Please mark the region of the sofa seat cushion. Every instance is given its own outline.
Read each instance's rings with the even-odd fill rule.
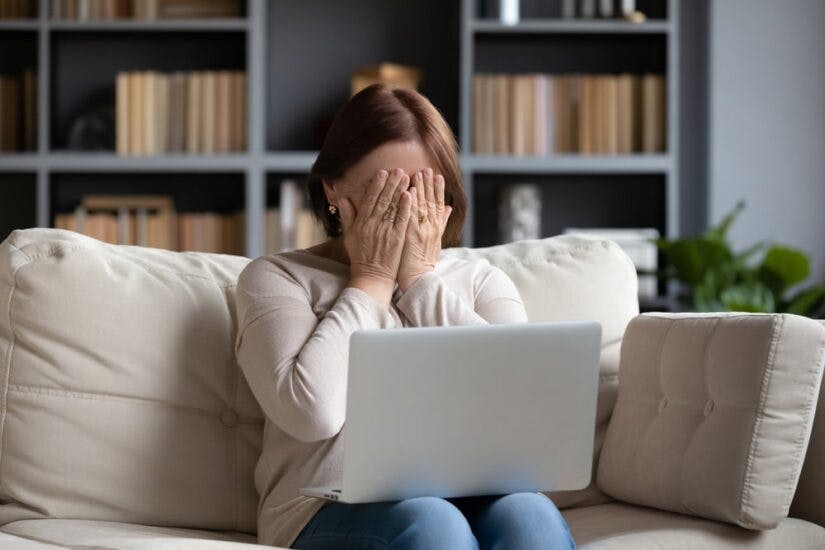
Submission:
[[[635,318],[628,326],[622,345],[618,397],[605,439],[597,474],[599,488],[621,501],[728,522],[750,529],[772,529],[787,516],[800,474],[810,435],[825,361],[825,327],[809,318],[787,314],[757,314],[735,313],[677,314],[649,313]]]
[[[776,550],[811,550],[825,548],[825,528],[804,520],[793,518],[784,518],[775,529],[756,531],[725,523],[619,502],[572,509],[562,511],[579,550],[660,550],[664,549],[697,550],[753,549]]]
[[[189,549],[220,550],[264,548],[258,544],[255,536],[248,533],[175,528],[103,521],[66,519],[38,519],[16,521],[0,527],[0,533],[10,537],[16,537],[21,541],[76,548],[140,550]],[[4,542],[0,537],[0,545]],[[26,545],[20,549],[28,549]]]

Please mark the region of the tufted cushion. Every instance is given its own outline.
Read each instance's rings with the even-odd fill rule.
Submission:
[[[566,235],[537,240],[528,240],[485,248],[464,248],[447,250],[443,253],[464,257],[483,257],[507,273],[516,285],[523,299],[530,321],[575,320],[599,320],[602,325],[602,347],[594,445],[593,478],[588,487],[582,490],[547,492],[558,508],[592,505],[613,501],[599,490],[595,482],[595,474],[604,437],[617,394],[619,355],[622,337],[627,325],[639,312],[636,270],[630,259],[615,242],[591,237]]]
[[[171,251],[105,243],[62,229],[34,228],[12,232],[0,247],[0,432],[0,524],[22,519],[49,517],[89,519],[255,532],[257,499],[252,472],[261,448],[262,413],[236,365],[233,352],[235,280],[249,259],[237,256]]]
[[[751,529],[773,529],[787,514],[799,477],[810,434],[825,358],[825,326],[794,314],[643,314],[629,323],[622,346],[618,397],[607,433],[597,473],[598,487],[619,500],[729,522]]]

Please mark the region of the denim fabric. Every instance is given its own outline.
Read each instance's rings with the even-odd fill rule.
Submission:
[[[541,493],[524,492],[502,495],[448,498],[420,497],[397,501],[357,504],[329,502],[317,512],[295,540],[291,547],[302,550],[339,549],[375,550],[379,549],[408,550],[430,549],[467,550],[576,549],[576,544],[565,520],[551,499]]]

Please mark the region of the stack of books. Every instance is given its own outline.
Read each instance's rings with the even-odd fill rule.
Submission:
[[[302,194],[295,180],[286,179],[281,182],[279,190],[279,206],[268,208],[265,217],[265,245],[266,253],[270,254],[297,249],[303,249],[321,243],[327,239],[323,226],[314,216],[311,210],[305,207]]]
[[[38,0],[0,0],[0,19],[33,18],[37,17],[37,8]]]
[[[100,20],[125,18],[146,19],[181,18],[236,17],[241,16],[241,5],[240,0],[52,0],[52,17],[60,19],[87,20]]]
[[[244,210],[228,214],[214,212],[176,213],[172,197],[164,195],[86,195],[72,212],[55,214],[54,227],[78,232],[108,243],[144,246],[179,251],[197,251],[243,255],[244,229]]]
[[[219,70],[215,71],[178,71],[167,73],[150,70],[119,72],[116,76],[116,150],[119,155],[153,155],[171,152],[202,153],[215,153],[245,150],[246,146],[246,73],[242,71]]]
[[[37,82],[36,73],[32,70],[26,69],[19,75],[0,75],[0,151],[34,151],[37,147],[37,107]]]
[[[650,153],[663,152],[666,148],[666,80],[663,75],[653,74],[636,75],[630,74],[569,75],[529,74],[481,74],[474,75],[474,149],[477,154],[495,154],[545,156],[556,153],[609,154]]]

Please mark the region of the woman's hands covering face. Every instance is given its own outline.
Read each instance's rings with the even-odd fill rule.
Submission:
[[[444,177],[427,168],[414,174],[412,179],[398,167],[391,171],[379,170],[368,183],[357,207],[345,196],[339,202],[343,233],[343,242],[349,256],[351,283],[377,297],[386,305],[395,282],[403,292],[423,274],[433,269],[441,251],[441,239],[452,209],[444,204]]]

